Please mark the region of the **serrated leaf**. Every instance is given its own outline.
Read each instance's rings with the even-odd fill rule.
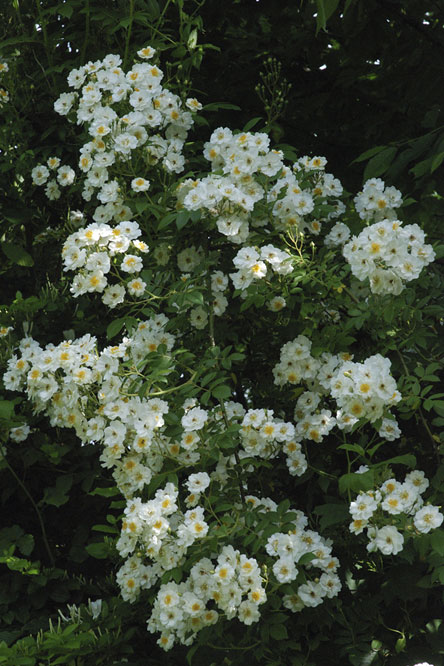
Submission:
[[[230,387],[226,385],[220,385],[211,391],[211,392],[214,397],[219,400],[229,398],[231,395],[232,391]]]
[[[374,477],[373,470],[370,470],[362,474],[352,473],[345,474],[339,478],[339,490],[342,495],[348,490],[352,490],[356,492],[365,491],[370,490],[374,485]]]
[[[34,547],[34,539],[33,535],[29,534],[25,534],[19,538],[17,542],[18,547],[21,553],[26,556],[30,555]]]

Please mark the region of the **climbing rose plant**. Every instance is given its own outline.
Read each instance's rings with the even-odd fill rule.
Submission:
[[[390,307],[436,258],[419,225],[401,221],[402,193],[373,177],[354,198],[345,193],[340,181],[327,171],[326,158],[303,156],[290,161],[282,149],[272,147],[268,133],[216,128],[202,147],[188,138],[203,106],[194,98],[183,99],[166,88],[154,48],[140,49],[137,60],[125,73],[120,56],[112,54],[70,72],[67,91],[56,100],[53,109],[77,127],[80,145],[77,165],[64,164],[55,156],[29,170],[33,185],[44,187],[49,201],[57,201],[64,191],[82,201],[80,209],[70,211],[61,255],[72,299],[95,298],[108,317],[108,341],[125,331],[125,336],[107,345],[94,332],[44,346],[28,335],[15,346],[2,379],[7,390],[25,392],[35,414],[46,415],[53,427],[73,428],[81,445],[95,443],[125,502],[115,546],[122,561],[116,577],[124,601],[148,598],[147,627],[166,651],[178,643],[190,646],[206,627],[236,619],[250,626],[271,612],[302,613],[321,604],[334,604],[344,584],[334,542],[314,528],[312,513],[285,493],[294,481],[302,485],[317,475],[335,478],[327,466],[331,450],[347,455],[339,482],[340,492],[348,495],[341,527],[369,552],[395,556],[443,523],[440,507],[431,503],[430,484],[411,456],[396,456],[396,446],[403,432],[395,416],[403,401],[389,355],[356,343],[349,325],[350,310],[378,309],[382,297]],[[242,370],[250,355],[249,340],[258,320],[264,321],[260,377],[266,388],[242,381]],[[9,430],[14,446],[27,439],[33,424],[25,423]],[[400,480],[395,479],[390,465],[399,463],[415,467]],[[382,462],[376,451],[388,444],[393,457]],[[325,469],[315,469],[321,447],[326,449]],[[274,638],[287,635],[281,625],[274,625]],[[2,328],[2,337],[12,335],[9,327]]]

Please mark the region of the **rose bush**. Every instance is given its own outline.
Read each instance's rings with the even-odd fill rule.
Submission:
[[[16,455],[45,419],[53,431],[73,433],[80,455],[92,450],[103,468],[102,484],[91,492],[113,499],[106,525],[95,525],[110,536],[87,545],[90,556],[115,562],[115,578],[123,601],[136,607],[162,650],[185,650],[189,664],[227,649],[228,663],[240,663],[242,651],[252,651],[257,663],[327,663],[328,646],[317,627],[333,632],[338,622],[344,630],[337,649],[353,664],[382,662],[405,648],[405,630],[392,646],[371,635],[350,638],[357,629],[356,612],[367,600],[371,577],[409,571],[421,593],[443,580],[442,467],[436,432],[442,411],[442,394],[432,393],[441,361],[424,350],[436,334],[440,313],[433,301],[433,286],[440,277],[434,260],[443,247],[431,245],[416,222],[403,223],[403,194],[378,178],[369,179],[353,198],[327,169],[327,160],[320,156],[293,157],[294,149],[272,145],[267,131],[253,132],[250,122],[240,131],[217,126],[202,143],[191,136],[206,110],[197,99],[163,85],[161,62],[153,46],[143,46],[127,70],[120,56],[113,53],[72,70],[53,109],[71,124],[79,152],[75,162],[65,163],[63,152],[29,168],[28,179],[54,205],[62,204],[68,213],[61,245],[64,286],[77,311],[73,330],[45,344],[5,322],[1,331],[5,349],[4,414],[10,423],[3,459]],[[60,612],[84,639],[90,626],[106,626],[112,602]],[[419,416],[430,448],[414,446]],[[54,506],[61,506],[69,486],[55,486]],[[17,415],[6,405],[18,404],[17,393],[27,398]],[[93,307],[99,314],[80,325],[81,335],[75,329]],[[423,409],[433,414],[436,423],[427,424]],[[32,543],[21,542],[20,551],[26,556]],[[392,589],[388,601],[396,603],[398,590]]]

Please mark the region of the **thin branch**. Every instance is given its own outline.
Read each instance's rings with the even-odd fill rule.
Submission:
[[[50,548],[42,516],[40,511],[37,505],[32,496],[22,481],[14,470],[9,463],[4,455],[3,459],[6,465],[9,470],[32,504],[37,514],[41,529],[43,541],[52,567],[54,567],[55,563],[55,559]]]

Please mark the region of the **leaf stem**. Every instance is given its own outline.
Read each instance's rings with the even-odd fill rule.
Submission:
[[[133,21],[134,17],[134,0],[129,0],[129,23],[127,28],[127,32],[125,42],[125,46],[123,64],[123,69],[126,69],[127,65],[128,56],[129,50],[129,46],[132,30]]]

